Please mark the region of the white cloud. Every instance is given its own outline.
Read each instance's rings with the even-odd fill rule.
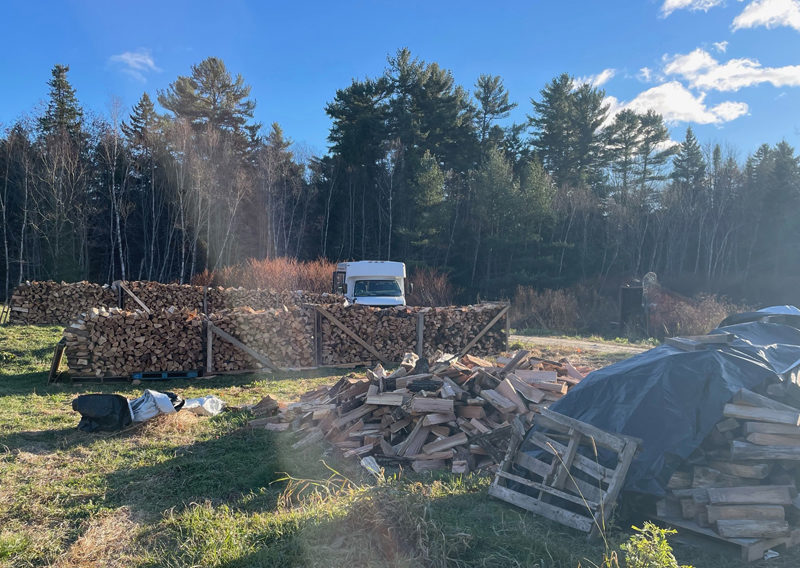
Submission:
[[[754,0],[748,4],[742,12],[733,20],[732,29],[736,30],[763,26],[769,29],[784,26],[800,31],[800,0]]]
[[[727,41],[723,41],[719,42],[715,42],[712,44],[715,50],[719,53],[725,53],[729,42]]]
[[[663,71],[668,75],[676,75],[688,80],[691,87],[701,90],[736,91],[742,88],[767,83],[776,87],[791,86],[800,86],[800,65],[777,67],[763,67],[757,60],[745,58],[733,59],[721,64],[706,51],[699,48],[688,54],[665,57],[666,64]]]
[[[113,55],[109,58],[109,62],[119,65],[121,70],[135,79],[142,82],[146,81],[145,73],[153,71],[158,72],[162,70],[156,65],[154,60],[149,50],[141,49],[135,51],[130,51],[115,55]]]
[[[653,70],[645,66],[640,69],[636,77],[643,82],[650,82],[653,80],[654,76]]]
[[[589,84],[594,87],[600,87],[606,83],[615,76],[616,70],[612,68],[608,68],[597,74],[584,77],[576,78],[576,84]]]
[[[661,10],[662,17],[668,17],[673,11],[681,9],[687,9],[691,11],[707,11],[710,9],[723,3],[724,0],[664,0]]]
[[[702,124],[720,124],[734,120],[746,114],[749,109],[747,104],[742,102],[727,101],[711,107],[705,104],[705,93],[695,95],[678,81],[670,81],[644,91],[628,102],[620,103],[615,97],[607,97],[606,101],[610,106],[610,114],[615,114],[624,109],[629,109],[642,113],[652,109],[661,114],[668,123],[684,122]]]

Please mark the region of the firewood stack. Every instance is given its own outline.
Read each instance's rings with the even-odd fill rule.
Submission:
[[[358,457],[382,465],[405,465],[418,472],[437,469],[448,469],[457,474],[495,466],[503,459],[509,439],[511,419],[520,415],[530,424],[539,405],[548,403],[548,391],[539,390],[538,378],[520,372],[520,367],[540,367],[544,361],[530,358],[527,351],[520,351],[504,363],[495,364],[467,354],[458,361],[441,360],[430,365],[429,372],[422,372],[416,355],[408,353],[397,370],[388,374],[380,365],[363,376],[347,375],[331,387],[321,387],[302,396],[300,402],[287,405],[279,415],[251,420],[250,426],[276,431],[293,430],[300,435],[293,448],[301,448],[324,439],[340,450],[345,457]],[[583,377],[566,362],[554,370],[555,380],[546,382],[564,384],[566,389]]]
[[[331,304],[323,308],[357,335],[364,339],[389,361],[400,361],[406,351],[416,351],[418,314],[424,314],[423,355],[430,359],[436,352],[457,353],[469,343],[505,306],[501,304],[484,304],[460,307],[427,308],[400,306],[381,308],[359,305],[348,306]],[[322,364],[348,363],[375,360],[373,354],[353,340],[342,330],[327,318],[322,318]],[[469,351],[481,355],[500,352],[505,346],[505,321],[501,318]]]
[[[724,417],[685,466],[675,472],[668,482],[668,496],[658,503],[658,516],[688,530],[728,539],[767,539],[771,546],[800,543],[800,516],[796,510],[800,504],[795,483],[800,461],[800,409],[742,388],[724,408]],[[767,393],[788,401],[792,395],[781,385],[771,385]]]
[[[482,304],[459,307],[434,307],[425,311],[425,323],[424,352],[427,357],[431,356],[437,351],[448,353],[458,353],[503,309],[504,305],[495,303]],[[482,355],[498,353],[506,349],[505,322],[502,318],[481,339],[469,352]]]
[[[65,352],[70,373],[78,376],[115,377],[128,376],[135,372],[164,371],[180,371],[198,369],[202,366],[202,318],[195,312],[171,308],[150,314],[140,311],[125,311],[118,308],[92,308],[63,331],[66,342]]]
[[[12,308],[10,314],[10,324],[55,324],[68,322],[93,307],[109,307],[117,304],[116,294],[108,286],[85,282],[70,283],[49,281],[27,282],[18,286],[12,293]]]
[[[400,306],[377,308],[356,304],[351,306],[333,305],[324,306],[324,309],[353,332],[370,344],[389,361],[401,361],[406,351],[413,351],[416,340],[416,317],[414,308]],[[342,363],[348,363],[374,360],[375,356],[355,341],[327,318],[321,318],[322,334],[322,363],[328,365]]]
[[[308,310],[291,304],[278,309],[256,310],[249,308],[236,308],[209,315],[210,322],[258,352],[266,356],[277,366],[284,368],[313,366],[315,361],[314,355],[313,320]],[[213,345],[213,363],[215,372],[259,369],[260,363],[236,347],[223,340],[215,339]]]
[[[339,295],[301,291],[276,291],[263,289],[225,288],[218,287],[209,289],[209,311],[216,311],[241,307],[250,307],[257,310],[279,309],[283,306],[295,305],[299,306],[307,303],[330,304],[344,302],[344,297]]]
[[[151,311],[155,312],[173,307],[203,312],[204,287],[185,284],[172,283],[168,284],[150,281],[133,281],[125,284]],[[126,308],[134,309],[139,307],[132,298],[123,295]]]

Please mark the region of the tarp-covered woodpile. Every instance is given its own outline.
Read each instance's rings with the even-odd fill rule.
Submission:
[[[259,407],[269,407],[268,415],[251,421],[251,427],[279,431],[293,430],[299,438],[293,446],[298,449],[324,439],[348,457],[366,459],[362,463],[374,471],[379,466],[406,466],[418,471],[446,469],[456,473],[495,468],[505,454],[511,432],[511,421],[518,417],[529,425],[538,406],[561,398],[570,387],[580,382],[584,376],[566,361],[554,362],[530,357],[528,351],[520,351],[510,358],[500,358],[495,364],[468,354],[457,360],[446,356],[429,365],[410,352],[397,370],[387,373],[381,365],[363,375],[352,374],[344,377],[331,387],[323,387],[305,394],[300,401],[278,411],[278,405],[263,400]]]
[[[641,450],[631,464],[625,483],[626,490],[652,496],[655,505],[650,515],[692,531],[740,545],[743,557],[752,561],[771,546],[795,544],[800,541],[795,505],[798,501],[796,483],[800,462],[800,391],[797,384],[797,370],[800,365],[800,316],[759,314],[738,323],[722,326],[706,336],[669,340],[666,344],[606,368],[595,371],[549,409],[607,432],[622,434],[642,439]],[[520,452],[538,460],[544,450],[536,443],[544,427],[534,425],[520,447]],[[518,460],[511,472],[523,478],[533,477]],[[594,458],[601,466],[608,456],[601,452]]]

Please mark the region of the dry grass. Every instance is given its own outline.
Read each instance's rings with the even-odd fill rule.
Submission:
[[[322,293],[331,291],[332,275],[336,267],[335,263],[322,259],[304,262],[284,257],[271,259],[251,259],[239,265],[231,266],[212,272],[206,271],[196,275],[191,282],[197,285],[216,285],[254,289],[258,288],[276,290],[303,290]]]
[[[96,515],[87,522],[87,527],[83,533],[69,548],[66,553],[54,564],[55,568],[75,568],[80,567],[105,568],[129,567],[140,553],[137,549],[134,539],[140,528],[138,524],[134,521],[128,508],[121,508]]]

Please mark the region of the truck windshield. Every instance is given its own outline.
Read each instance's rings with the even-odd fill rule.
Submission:
[[[402,292],[398,283],[394,280],[358,280],[355,282],[353,295],[356,297],[366,297],[389,296],[395,297],[402,296]]]

